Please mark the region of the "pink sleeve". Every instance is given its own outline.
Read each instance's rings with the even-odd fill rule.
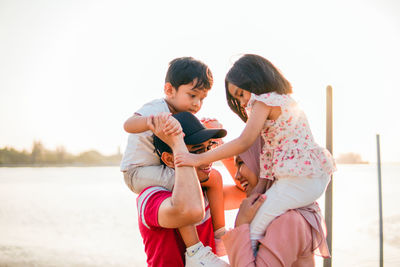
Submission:
[[[273,253],[261,247],[257,254],[257,258],[254,257],[251,246],[250,239],[249,224],[244,224],[232,230],[227,232],[222,238],[227,252],[230,264],[232,266],[248,267],[253,266],[282,266],[277,259]]]
[[[253,255],[249,235],[249,224],[242,225],[228,232],[222,237],[228,256],[231,266],[290,266],[294,265],[299,267],[306,266],[314,266],[313,259],[313,255],[311,251],[311,232],[310,227],[300,214],[294,211],[289,211],[272,222],[267,229],[265,237],[261,239],[259,248],[256,259]]]
[[[280,265],[270,265],[273,266],[314,266],[314,262],[312,250],[312,238],[311,227],[307,222],[297,211],[291,210],[274,220],[267,229],[265,237],[260,240],[259,256],[261,256],[262,251],[268,251],[268,254],[265,254],[267,258],[269,254],[273,254],[278,261]]]

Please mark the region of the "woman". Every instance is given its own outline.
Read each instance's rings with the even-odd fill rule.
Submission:
[[[258,158],[261,144],[261,140],[257,139],[255,143],[250,149],[236,158],[236,164],[238,168],[235,178],[245,190],[247,197],[241,204],[235,223],[235,228],[227,233],[222,238],[228,255],[231,266],[315,266],[314,255],[318,249],[320,255],[324,257],[330,257],[322,226],[324,223],[317,202],[311,205],[303,208],[289,211],[274,220],[268,227],[265,236],[259,240],[260,244],[256,255],[253,255],[250,239],[249,225],[253,219],[262,203],[266,200],[264,195],[258,194],[249,195],[258,182],[259,164]]]

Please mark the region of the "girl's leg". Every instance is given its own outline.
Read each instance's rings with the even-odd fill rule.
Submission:
[[[329,176],[327,177],[317,177],[313,178],[303,177],[280,178],[276,180],[269,190],[265,194],[267,198],[258,211],[250,226],[250,238],[252,243],[253,251],[256,251],[257,242],[260,238],[264,237],[266,229],[270,222],[276,217],[291,209],[299,208],[310,204],[317,200],[324,192],[329,181]]]

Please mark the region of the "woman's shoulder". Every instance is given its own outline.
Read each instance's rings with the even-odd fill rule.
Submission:
[[[291,225],[295,224],[298,225],[306,222],[304,218],[298,211],[294,210],[289,210],[280,216],[275,220],[277,224]]]

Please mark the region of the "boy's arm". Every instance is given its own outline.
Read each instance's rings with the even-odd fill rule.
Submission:
[[[124,124],[124,130],[129,133],[139,133],[144,132],[150,130],[148,126],[148,121],[150,118],[150,117],[139,115],[141,114],[136,113],[135,114],[126,120]]]
[[[149,126],[154,118],[159,118],[163,121],[167,121],[164,125],[164,131],[168,134],[172,134],[177,135],[181,133],[182,131],[180,124],[175,120],[171,119],[171,113],[165,112],[161,112],[156,115],[144,116],[138,113],[136,113],[127,120],[124,124],[124,129],[129,133],[139,133],[151,130]]]

